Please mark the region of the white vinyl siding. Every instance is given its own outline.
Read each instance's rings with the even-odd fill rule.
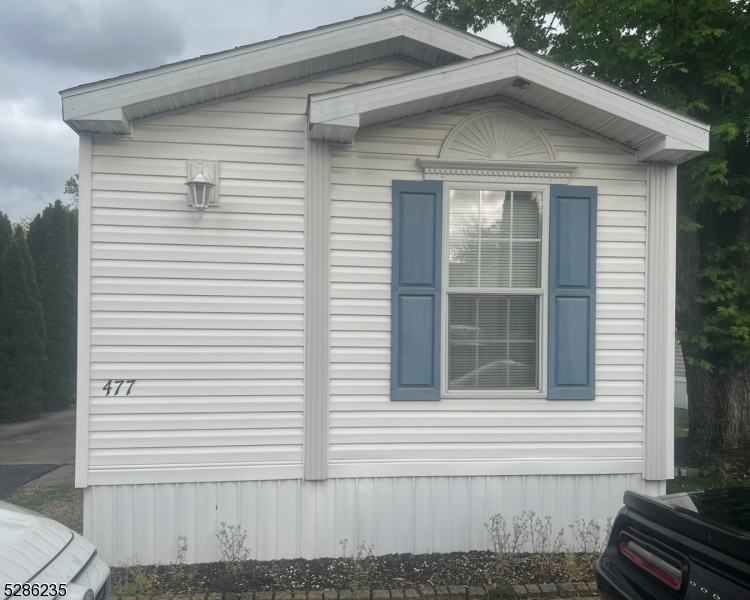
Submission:
[[[427,116],[397,125],[360,131],[351,147],[335,147],[332,154],[331,385],[331,477],[459,474],[468,470],[476,474],[543,473],[643,472],[644,325],[645,311],[646,166],[636,164],[635,154],[530,112],[526,113],[549,137],[561,163],[579,165],[568,184],[598,187],[596,366],[596,400],[555,402],[537,398],[480,396],[442,399],[436,402],[392,402],[389,397],[390,363],[391,211],[391,187],[393,179],[422,180],[424,175],[416,163],[417,157],[437,157],[448,133],[464,116],[495,106],[519,110],[498,102]]]
[[[91,362],[89,434],[89,485],[291,478],[302,476],[304,289],[304,189],[307,94],[416,70],[410,63],[390,61],[293,86],[134,125],[130,138],[95,134],[93,148],[91,230]],[[201,219],[186,203],[187,160],[219,161],[221,192],[220,207],[209,209]],[[102,388],[109,379],[136,379],[131,395],[106,396]]]

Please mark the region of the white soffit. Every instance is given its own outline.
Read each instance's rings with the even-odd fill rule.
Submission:
[[[377,125],[495,96],[504,97],[542,112],[638,151],[638,160],[679,163],[707,151],[709,147],[709,126],[649,101],[556,64],[549,60],[518,48],[510,48],[459,63],[441,66],[415,73],[310,96],[310,136],[335,141],[352,140],[357,130],[351,125],[358,119],[360,128]],[[531,84],[524,89],[516,82],[519,78]]]
[[[438,22],[410,9],[397,8],[231,50],[60,91],[63,103],[63,118],[74,130],[104,133],[129,133],[130,121],[158,114],[237,95],[323,73],[393,56],[408,57],[428,67],[447,64],[497,51],[501,46]]]

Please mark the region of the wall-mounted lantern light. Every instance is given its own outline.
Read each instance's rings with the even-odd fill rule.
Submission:
[[[214,206],[218,205],[218,199],[213,197],[218,190],[213,178],[208,173],[204,172],[202,160],[197,163],[197,173],[194,168],[189,168],[189,173],[196,173],[187,181],[188,191],[188,202],[198,213],[199,218],[202,217],[202,213],[210,206]],[[207,169],[216,173],[216,163],[209,163]]]

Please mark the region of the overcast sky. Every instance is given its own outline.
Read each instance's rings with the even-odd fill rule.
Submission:
[[[378,11],[393,0],[162,0],[21,0],[3,3],[0,22],[0,112],[3,116],[0,120],[0,209],[14,221],[33,216],[54,199],[61,198],[65,180],[78,171],[78,137],[61,119],[61,102],[58,92],[70,87],[271,38]],[[511,43],[507,32],[496,24],[481,35],[499,43]]]

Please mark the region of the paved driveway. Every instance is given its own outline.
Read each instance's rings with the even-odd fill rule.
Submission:
[[[75,449],[75,407],[64,411],[45,414],[38,420],[8,424],[0,424],[0,498],[8,497],[16,488],[49,472],[63,465],[74,463]]]

